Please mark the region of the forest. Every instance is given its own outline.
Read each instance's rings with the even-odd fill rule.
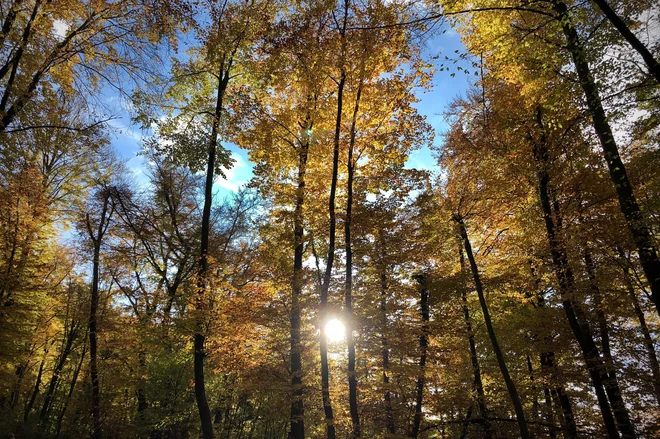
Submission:
[[[185,439],[355,439],[660,438],[660,53],[660,8],[654,0],[0,0],[0,438]],[[121,153],[118,117],[139,141],[138,153]],[[230,177],[238,172],[237,150],[246,155],[251,171],[248,183],[231,186]],[[447,38],[454,38],[461,50],[446,50]]]

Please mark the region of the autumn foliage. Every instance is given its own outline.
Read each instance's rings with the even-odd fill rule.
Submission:
[[[377,438],[660,438],[660,366],[657,353],[660,318],[660,263],[657,238],[660,226],[660,53],[657,5],[646,1],[478,0],[406,1],[364,0],[184,0],[150,1],[1,0],[0,17],[0,438],[225,438],[230,439]],[[247,155],[252,171],[250,182],[238,188],[231,180],[239,151]],[[448,33],[458,33],[465,51],[448,54],[436,50]],[[128,134],[139,139],[141,151],[131,158],[118,142]],[[455,99],[446,107],[430,103],[425,93],[439,90]],[[467,90],[450,89],[459,75],[470,79]]]

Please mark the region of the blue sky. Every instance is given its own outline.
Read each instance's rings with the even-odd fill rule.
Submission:
[[[432,90],[418,94],[420,101],[415,105],[419,112],[425,116],[436,132],[435,145],[441,145],[442,135],[447,127],[443,114],[448,104],[456,97],[464,94],[471,78],[462,71],[457,71],[456,66],[468,67],[466,61],[458,59],[464,48],[457,33],[452,29],[447,28],[446,32],[435,36],[426,42],[424,53],[427,58],[436,57],[435,63],[436,71],[433,81],[434,86]],[[136,155],[140,152],[142,135],[139,127],[131,125],[130,117],[126,109],[118,108],[115,112],[117,118],[111,121],[111,143],[125,163],[137,183],[146,183],[143,157]],[[253,165],[249,162],[247,152],[232,144],[225,144],[232,152],[235,163],[233,168],[226,171],[227,179],[217,178],[214,189],[217,198],[222,199],[249,181],[252,176]],[[406,165],[410,168],[427,169],[435,169],[435,160],[429,148],[423,148],[412,153]],[[118,101],[112,92],[107,92],[107,102]],[[438,70],[444,66],[443,72]]]

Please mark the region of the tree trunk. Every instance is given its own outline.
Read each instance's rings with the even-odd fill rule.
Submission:
[[[213,427],[211,414],[206,395],[204,367],[204,361],[206,356],[205,345],[208,306],[207,296],[208,281],[207,277],[209,268],[208,257],[211,209],[213,200],[213,185],[218,139],[218,131],[223,105],[223,99],[229,78],[230,62],[226,67],[223,61],[219,69],[219,76],[216,101],[211,133],[208,148],[208,157],[205,182],[204,203],[202,215],[202,224],[200,244],[200,259],[198,273],[198,290],[196,300],[196,326],[194,338],[194,384],[196,401],[200,418],[202,435],[204,439],[213,439]]]
[[[544,386],[545,418],[548,425],[548,434],[551,439],[555,439],[557,437],[555,423],[554,425],[554,420],[552,404],[551,393],[549,386]]]
[[[44,348],[44,355],[39,367],[37,376],[34,388],[30,398],[27,403],[25,407],[23,421],[27,423],[30,413],[34,405],[34,403],[39,392],[40,387],[43,374],[43,370],[46,360],[48,352],[48,348]]]
[[[348,150],[347,169],[347,193],[345,227],[346,276],[345,281],[345,302],[347,319],[346,326],[346,333],[348,352],[348,372],[349,394],[349,405],[352,424],[352,437],[356,438],[360,437],[360,423],[357,398],[357,380],[355,367],[356,359],[355,342],[353,334],[354,326],[354,320],[352,298],[352,252],[351,231],[352,221],[353,187],[355,168],[354,157],[353,159],[356,134],[356,126],[362,89],[362,81],[360,81],[357,91],[351,126],[350,138]]]
[[[532,407],[532,414],[531,419],[534,424],[538,424],[539,414],[539,407],[536,382],[534,372],[532,361],[530,356],[526,354],[526,361],[529,377],[531,388],[531,392],[533,396]],[[537,436],[537,432],[532,435]]]
[[[614,401],[622,403],[621,396],[608,391],[607,396],[603,390],[604,384],[608,379],[606,371],[586,319],[579,307],[575,306],[570,298],[570,292],[574,290],[574,281],[572,271],[568,263],[565,249],[558,238],[555,228],[549,193],[549,175],[547,169],[548,154],[544,135],[542,135],[541,141],[534,144],[534,156],[538,166],[537,173],[539,184],[539,193],[555,274],[557,278],[563,307],[569,324],[580,347],[596,393],[608,436],[613,439],[619,437],[612,411],[608,402],[608,396],[612,393],[610,400],[614,405]],[[623,423],[624,427],[627,431],[633,427],[628,419],[628,430],[624,425],[628,414],[624,406],[618,406],[619,424]],[[537,110],[537,122],[542,129],[541,111]],[[635,437],[633,429],[632,436],[625,437]],[[622,407],[624,414],[620,413]]]
[[[635,35],[626,24],[605,0],[593,0],[610,22],[626,40],[639,54],[647,65],[650,74],[654,76],[655,80],[660,84],[660,63],[656,60],[648,49]]]
[[[647,353],[649,360],[649,366],[651,370],[653,383],[654,395],[660,406],[660,367],[655,349],[653,340],[645,318],[644,312],[641,307],[637,296],[635,293],[633,284],[631,280],[628,267],[622,251],[620,251],[624,281],[626,285],[627,291],[633,305],[634,311],[639,323]]]
[[[419,373],[416,385],[416,395],[415,410],[412,429],[409,437],[415,439],[418,437],[420,429],[422,417],[423,397],[425,382],[425,373],[427,356],[430,312],[428,300],[429,294],[426,277],[422,274],[414,276],[416,281],[420,284],[420,310],[422,322],[421,330],[421,334],[419,338],[420,355],[419,366]]]
[[[616,377],[616,370],[613,362],[613,358],[611,352],[611,346],[607,318],[603,308],[603,301],[601,292],[596,279],[594,261],[586,242],[583,247],[584,259],[586,271],[589,281],[600,334],[601,341],[602,355],[607,374],[617,381],[617,391],[620,392],[618,388],[618,381]]]
[[[463,218],[459,216],[455,216],[455,220],[458,224],[460,233],[473,276],[488,334],[497,359],[498,365],[504,380],[515,411],[520,432],[521,439],[529,439],[530,436],[521,401],[514,383],[510,375],[493,326],[483,291],[481,280],[466,229]]]
[[[387,432],[391,435],[397,434],[394,422],[391,398],[391,394],[389,390],[389,342],[386,335],[387,321],[387,292],[388,288],[386,270],[386,266],[381,262],[380,272],[380,281],[381,285],[380,302],[381,332],[382,356],[383,378],[383,384],[386,389],[384,397],[386,414],[387,428]]]
[[[303,281],[304,226],[304,218],[303,209],[305,198],[306,172],[310,139],[308,134],[306,141],[301,144],[299,149],[296,197],[294,212],[294,262],[293,269],[290,326],[290,351],[292,396],[290,414],[290,428],[289,439],[304,439],[304,415],[301,356],[302,352],[301,335],[301,314],[300,297],[302,293]],[[311,132],[312,125],[308,119],[307,124],[307,133]]]
[[[571,23],[566,4],[560,1],[553,0],[553,8],[559,16],[567,43],[567,47],[572,57],[593,123],[594,128],[600,142],[604,157],[607,163],[610,177],[615,187],[618,198],[620,208],[626,220],[629,231],[637,247],[642,267],[651,289],[651,297],[660,315],[660,262],[657,251],[644,214],[640,209],[633,192],[632,186],[604,110],[598,89],[585,56],[585,49],[580,41],[578,33]],[[624,426],[627,432],[631,430]]]
[[[42,79],[50,70],[55,63],[62,55],[75,37],[79,35],[89,28],[92,23],[98,16],[95,14],[91,14],[88,18],[74,29],[70,31],[62,40],[58,42],[52,50],[47,54],[45,59],[32,75],[23,93],[19,94],[14,100],[10,107],[5,111],[0,119],[0,133],[4,133],[8,127],[22,111],[29,102],[33,94],[40,84]],[[8,94],[3,100],[9,100]]]
[[[0,36],[0,46],[2,46],[14,23],[18,12],[20,9],[23,0],[16,0],[12,2],[12,3],[3,22],[2,28]]]
[[[5,86],[5,90],[1,99],[0,100],[0,113],[4,113],[8,102],[8,100],[12,93],[15,80],[24,50],[27,45],[38,11],[41,5],[41,0],[36,0],[28,21],[25,26],[20,44],[13,56],[0,70],[0,79],[1,81],[10,69],[10,75]]]
[[[577,439],[578,435],[572,405],[561,384],[557,384],[553,389],[549,388],[546,383],[544,387],[544,394],[546,409],[546,415],[550,437],[556,437],[556,431],[553,419],[552,400],[551,395],[554,395],[557,403],[557,408],[561,410],[561,415],[560,419],[564,432],[564,436],[568,439]],[[545,374],[549,376],[553,384],[558,383],[554,363],[555,353],[551,350],[544,349],[540,354],[540,359],[541,369]],[[537,288],[537,306],[542,310],[545,306],[545,298],[541,286],[540,280],[536,273],[531,260],[530,262],[531,274],[535,281]],[[547,330],[544,339],[544,345],[549,346],[552,342],[552,336]]]
[[[474,378],[474,389],[476,392],[476,400],[479,410],[479,414],[483,421],[484,434],[483,438],[488,439],[492,438],[492,427],[490,422],[486,404],[485,396],[476,346],[469,310],[466,290],[464,287],[461,293],[463,314],[469,343],[470,355]],[[466,269],[462,243],[459,249],[459,257],[461,270],[461,274],[466,273]]]
[[[89,217],[87,215],[87,226],[90,237],[93,243],[93,271],[89,321],[88,327],[89,335],[90,371],[92,388],[91,403],[91,409],[93,429],[93,439],[100,439],[102,435],[100,413],[100,393],[97,360],[97,333],[98,329],[97,320],[97,312],[99,304],[100,260],[100,249],[104,235],[112,213],[108,211],[110,207],[111,200],[111,196],[108,190],[104,188],[102,209],[96,234],[93,233]]]
[[[43,424],[47,420],[48,414],[56,388],[59,382],[59,378],[70,353],[72,349],[73,343],[78,333],[77,325],[72,319],[71,323],[71,327],[67,334],[67,336],[60,353],[58,361],[53,371],[46,395],[45,394],[43,405],[40,414],[40,422]]]
[[[74,372],[69,389],[69,391],[65,400],[61,411],[58,417],[56,429],[56,437],[59,438],[61,430],[62,423],[69,403],[73,394],[82,365],[85,357],[87,346],[86,341],[81,352],[80,360]]]
[[[343,64],[346,51],[346,32],[348,16],[349,0],[344,0],[344,15],[342,28],[340,29],[341,49],[340,77],[337,88],[337,107],[333,145],[333,157],[330,196],[328,204],[329,222],[329,242],[326,267],[321,287],[320,308],[320,320],[321,324],[320,337],[320,346],[322,389],[322,395],[326,426],[327,439],[334,439],[336,435],[334,423],[334,416],[329,389],[329,369],[327,355],[327,336],[325,332],[325,327],[327,315],[327,306],[329,289],[335,254],[336,226],[336,215],[335,211],[340,145],[341,126],[343,107],[343,95],[346,79],[346,72]]]
[[[17,365],[15,373],[16,379],[12,387],[12,391],[10,397],[9,406],[11,412],[18,402],[20,394],[23,379],[29,365],[30,359],[28,358],[24,363]]]
[[[146,354],[145,350],[142,347],[138,353],[138,366],[139,374],[136,392],[137,395],[138,407],[137,406],[138,417],[142,418],[144,414],[148,407],[148,403],[146,395],[145,385],[146,375],[148,373],[147,369]]]

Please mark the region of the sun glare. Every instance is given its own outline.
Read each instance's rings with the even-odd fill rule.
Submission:
[[[345,327],[343,323],[337,319],[330,319],[326,324],[325,328],[325,332],[327,339],[331,342],[339,342],[345,340]]]

